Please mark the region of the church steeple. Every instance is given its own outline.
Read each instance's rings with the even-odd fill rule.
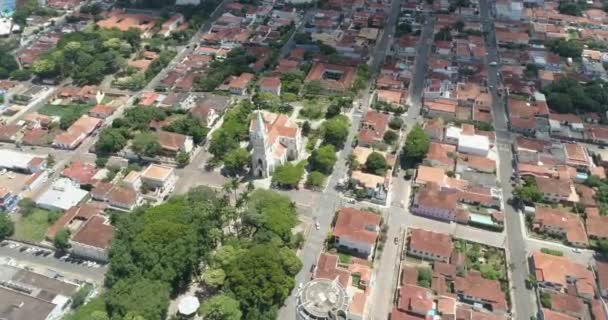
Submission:
[[[264,145],[266,144],[266,128],[262,113],[262,111],[258,109],[256,117],[256,123],[255,134],[258,140]]]

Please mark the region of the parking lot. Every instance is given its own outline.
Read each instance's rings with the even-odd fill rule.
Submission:
[[[13,259],[20,264],[31,267],[39,272],[52,277],[63,277],[77,280],[93,282],[99,284],[103,283],[105,273],[108,266],[91,261],[89,261],[68,255],[57,257],[54,251],[48,249],[6,240],[0,243],[0,256],[7,257]]]

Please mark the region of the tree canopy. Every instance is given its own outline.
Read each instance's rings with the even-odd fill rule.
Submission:
[[[574,40],[556,39],[548,42],[547,43],[548,48],[553,52],[563,57],[578,58],[580,57],[583,49],[583,46],[578,42]]]
[[[131,148],[136,154],[140,156],[153,157],[157,156],[161,151],[161,146],[158,140],[158,136],[157,136],[152,133],[146,132],[142,132],[134,137]]]
[[[388,168],[388,165],[384,156],[377,152],[372,152],[368,157],[366,161],[365,166],[366,171],[372,174],[379,175],[383,176]]]
[[[277,167],[274,172],[272,176],[272,182],[277,185],[281,187],[288,188],[296,188],[302,178],[304,174],[304,163],[293,164],[288,162],[283,165]]]
[[[70,247],[69,238],[70,240],[71,233],[69,229],[65,228],[63,228],[56,233],[54,238],[53,239],[53,245],[58,251],[63,252],[67,251]]]
[[[245,319],[273,319],[277,317],[278,308],[289,295],[294,286],[294,276],[303,266],[292,250],[285,248],[280,248],[266,243],[265,245],[257,245],[244,252],[241,256],[228,266],[226,286],[228,291],[242,304]]]
[[[323,122],[322,127],[321,127],[324,140],[325,143],[330,144],[338,148],[342,148],[348,136],[350,124],[348,118],[342,115],[340,115]]]
[[[14,223],[6,213],[0,213],[0,241],[3,240],[8,237],[12,236],[14,232]]]
[[[428,150],[430,144],[430,140],[420,125],[415,125],[412,129],[408,135],[405,144],[403,148],[403,152],[406,158],[411,161],[417,162],[422,160],[426,154]]]
[[[62,78],[71,77],[75,83],[80,85],[100,83],[106,75],[116,72],[126,65],[126,58],[131,54],[133,49],[138,47],[140,36],[138,29],[133,28],[123,32],[117,29],[104,29],[100,28],[65,34],[54,49],[44,55],[33,63],[32,69],[36,75],[43,77],[57,77]],[[130,51],[122,52],[111,46],[103,45],[108,42],[112,42],[129,44]]]
[[[330,144],[326,144],[314,150],[311,154],[308,160],[309,165],[312,171],[318,171],[325,174],[330,174],[337,160],[336,151],[334,146]]]
[[[576,80],[568,77],[564,77],[557,80],[542,90],[547,96],[547,103],[551,109],[559,113],[575,113],[594,112],[603,113],[608,110],[608,88],[604,82],[599,81],[595,81],[582,85]]]
[[[240,310],[240,305],[238,301],[233,298],[229,296],[224,294],[214,296],[207,300],[201,305],[200,309],[200,313],[204,319],[213,320],[240,320],[242,317],[242,313]]]

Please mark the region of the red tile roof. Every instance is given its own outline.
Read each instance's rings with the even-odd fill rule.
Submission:
[[[379,231],[381,216],[371,212],[358,210],[353,208],[342,208],[338,213],[333,232],[334,236],[341,237],[346,237],[352,241],[363,242],[369,244],[375,244]]]
[[[114,228],[110,224],[107,218],[97,215],[88,220],[76,233],[72,238],[72,241],[102,249],[108,248],[114,233]]]
[[[453,250],[453,244],[450,235],[441,233],[438,233],[421,229],[411,229],[410,231],[409,250],[414,250],[428,253],[443,257],[450,257]]]

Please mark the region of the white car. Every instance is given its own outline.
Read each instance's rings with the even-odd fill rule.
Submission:
[[[578,248],[575,248],[571,250],[574,251],[572,252],[579,254],[583,252]]]
[[[315,226],[316,230],[319,230],[320,229],[320,225],[319,222],[315,222]]]

